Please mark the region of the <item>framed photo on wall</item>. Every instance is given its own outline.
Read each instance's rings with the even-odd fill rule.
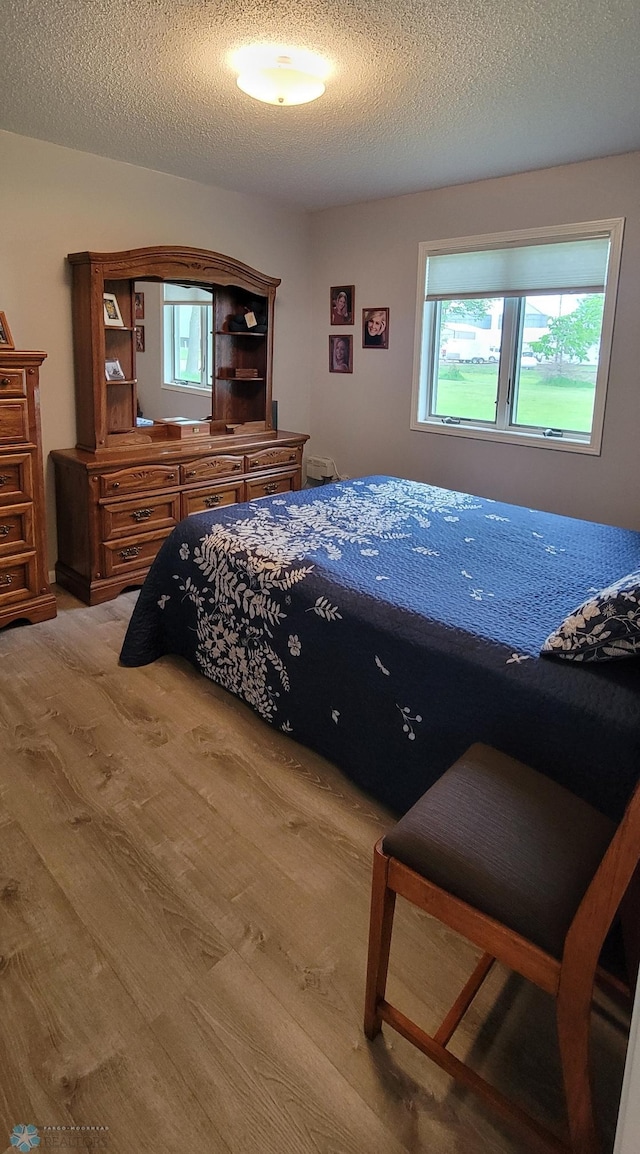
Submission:
[[[135,327],[135,344],[136,352],[145,352],[145,329],[143,325]]]
[[[136,291],[134,299],[134,310],[135,320],[144,320],[144,292]]]
[[[13,340],[6,317],[5,313],[0,311],[0,349],[4,349],[13,350],[15,347]]]
[[[355,291],[355,287],[351,285],[349,286],[333,286],[330,290],[330,323],[332,326],[343,325],[354,325]]]
[[[353,339],[352,335],[329,335],[329,371],[333,373],[353,373]]]
[[[111,293],[103,293],[104,311],[104,326],[124,328],[124,324],[118,303],[117,297]]]
[[[387,349],[389,345],[389,308],[371,308],[362,310],[362,348],[380,348]]]

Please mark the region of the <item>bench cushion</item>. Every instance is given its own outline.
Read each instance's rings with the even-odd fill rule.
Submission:
[[[431,882],[518,933],[560,960],[566,935],[581,900],[615,832],[615,824],[579,798],[535,770],[487,746],[474,744],[421,798],[383,839],[383,850]]]

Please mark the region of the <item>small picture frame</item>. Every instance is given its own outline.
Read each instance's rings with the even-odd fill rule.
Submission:
[[[119,360],[107,360],[105,363],[105,372],[107,381],[122,381],[126,379]]]
[[[145,330],[144,326],[137,326],[135,330],[135,344],[136,352],[141,353],[145,353]]]
[[[104,324],[108,327],[115,327],[124,328],[124,324],[120,310],[117,298],[115,294],[105,292],[103,295],[104,311]]]
[[[353,373],[353,337],[351,334],[329,335],[329,372],[334,373]]]
[[[355,285],[347,286],[331,286],[330,291],[330,324],[333,326],[354,324],[355,308]]]
[[[362,310],[362,348],[376,348],[389,349],[389,308],[368,308]]]
[[[145,315],[144,308],[144,292],[136,291],[134,295],[134,314],[135,320],[143,320]]]
[[[0,349],[13,350],[15,347],[14,343],[5,313],[0,310]]]

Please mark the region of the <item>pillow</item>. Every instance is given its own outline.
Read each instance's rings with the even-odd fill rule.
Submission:
[[[541,649],[541,654],[577,661],[600,661],[622,658],[640,654],[640,571],[635,571],[606,588],[599,591],[575,609],[545,641]]]

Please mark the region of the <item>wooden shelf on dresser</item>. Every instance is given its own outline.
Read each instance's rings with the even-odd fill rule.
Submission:
[[[55,574],[58,582],[90,605],[109,600],[130,586],[140,585],[163,541],[182,517],[238,502],[301,488],[302,449],[308,435],[281,431],[246,435],[239,429],[236,435],[157,443],[95,453],[80,449],[57,450],[50,453],[55,466],[59,556]]]
[[[0,628],[19,620],[37,622],[56,617],[56,602],[47,579],[44,494],[39,405],[39,369],[46,356],[43,352],[7,350],[0,349]]]

